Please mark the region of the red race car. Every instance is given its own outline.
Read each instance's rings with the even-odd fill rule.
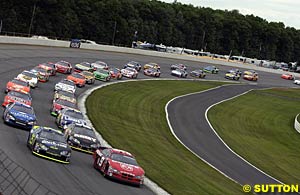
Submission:
[[[38,67],[40,67],[44,69],[51,74],[49,75],[51,76],[55,76],[56,74],[56,68],[55,64],[51,62],[46,62],[48,63],[43,63],[38,65]]]
[[[76,105],[76,103],[72,102],[62,99],[56,99],[52,101],[54,102],[53,103],[52,107],[50,111],[51,111],[51,115],[56,116],[57,116],[62,109],[66,108],[70,108],[74,109],[77,108]]]
[[[29,93],[30,91],[30,87],[28,83],[26,82],[15,78],[15,79],[12,80],[7,83],[5,92],[8,93],[6,92],[12,91],[16,91],[24,93]]]
[[[5,97],[2,106],[7,106],[7,105],[12,103],[17,102],[31,106],[31,103],[32,99],[29,93],[23,93],[15,91],[10,91]]]
[[[121,74],[121,70],[117,68],[111,68],[110,70],[109,68],[110,75],[111,73],[111,78],[119,80],[122,79],[123,75]]]
[[[283,79],[289,80],[293,80],[296,78],[291,74],[282,74],[281,77]]]
[[[144,177],[145,173],[143,169],[139,166],[135,159],[133,155],[128,152],[122,150],[110,148],[101,148],[103,149],[98,149],[93,153],[94,163],[94,168],[98,170],[104,174],[104,176],[105,176],[126,182],[139,186],[143,184],[144,182]]]
[[[71,73],[73,68],[72,67],[71,63],[70,63],[66,61],[60,61],[56,63],[55,62],[56,71],[62,73],[69,74]]]

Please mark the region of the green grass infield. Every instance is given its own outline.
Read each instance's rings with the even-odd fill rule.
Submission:
[[[294,128],[294,123],[295,117],[300,111],[300,89],[279,89],[258,90],[250,92],[247,94],[215,106],[208,112],[209,119],[215,129],[224,140],[232,149],[251,163],[268,174],[287,184],[298,184],[300,180],[300,134]]]
[[[140,81],[132,82],[120,83],[105,87],[94,92],[88,97],[86,104],[88,115],[94,126],[112,146],[129,151],[135,155],[140,165],[145,169],[146,175],[172,194],[184,195],[193,194],[219,195],[230,194],[244,194],[241,186],[228,179],[196,157],[178,142],[172,135],[168,126],[164,109],[167,102],[177,96],[193,92],[201,91],[221,85],[221,83],[214,82],[182,81]]]

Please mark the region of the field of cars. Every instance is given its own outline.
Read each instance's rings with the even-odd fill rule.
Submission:
[[[137,185],[143,185],[145,173],[143,169],[139,167],[133,155],[123,150],[107,148],[101,147],[99,140],[97,140],[94,129],[88,126],[77,106],[76,92],[78,88],[82,88],[88,85],[92,85],[99,81],[108,82],[112,79],[120,80],[125,78],[132,79],[137,79],[139,74],[143,74],[150,77],[160,77],[162,73],[170,75],[180,78],[185,78],[189,77],[197,79],[209,78],[211,74],[220,74],[220,68],[213,66],[207,66],[201,69],[190,69],[189,66],[182,64],[171,64],[168,72],[162,72],[160,64],[152,62],[143,65],[137,62],[133,61],[127,63],[121,68],[115,67],[111,67],[103,61],[97,61],[92,63],[84,62],[73,65],[66,61],[60,61],[55,63],[50,62],[42,63],[30,70],[23,70],[7,83],[5,91],[7,94],[4,99],[3,105],[5,109],[3,116],[4,123],[23,129],[29,130],[27,142],[27,145],[34,155],[58,162],[67,164],[72,161],[72,149],[83,152],[93,154],[94,159],[93,164],[95,169],[99,170],[104,175],[110,177]],[[56,83],[53,90],[53,100],[52,105],[49,109],[52,116],[56,117],[55,122],[58,128],[52,128],[44,126],[39,126],[34,110],[32,106],[31,90],[39,90],[39,86],[55,77],[58,73],[65,74],[65,78]],[[247,70],[243,72],[237,69],[226,70],[224,78],[238,81],[241,78],[251,81],[258,81],[258,73],[253,70]],[[295,80],[295,76],[282,75],[281,78],[289,80],[294,80],[294,84],[300,84],[300,80]]]

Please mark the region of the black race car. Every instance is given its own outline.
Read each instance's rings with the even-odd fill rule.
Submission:
[[[38,156],[55,161],[62,163],[69,163],[70,161],[71,153],[71,149],[67,143],[63,133],[61,131],[57,130],[47,127],[38,126],[34,126],[31,130],[29,134],[27,142],[27,146],[32,150],[32,153]]]
[[[93,129],[85,125],[79,124],[73,124],[75,123],[68,125],[66,129],[65,130],[65,134],[67,137],[67,141],[69,145],[70,145],[72,149],[79,150],[84,152],[91,153],[91,154],[97,149],[101,146],[99,141],[97,139],[95,133]]]

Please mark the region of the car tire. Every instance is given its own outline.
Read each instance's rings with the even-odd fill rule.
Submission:
[[[103,172],[103,176],[107,178],[108,177],[107,173],[109,166],[108,162],[105,166],[105,168]]]
[[[97,166],[98,167],[97,165],[99,160],[99,157],[96,157],[95,161],[94,159],[93,167],[98,170]]]

